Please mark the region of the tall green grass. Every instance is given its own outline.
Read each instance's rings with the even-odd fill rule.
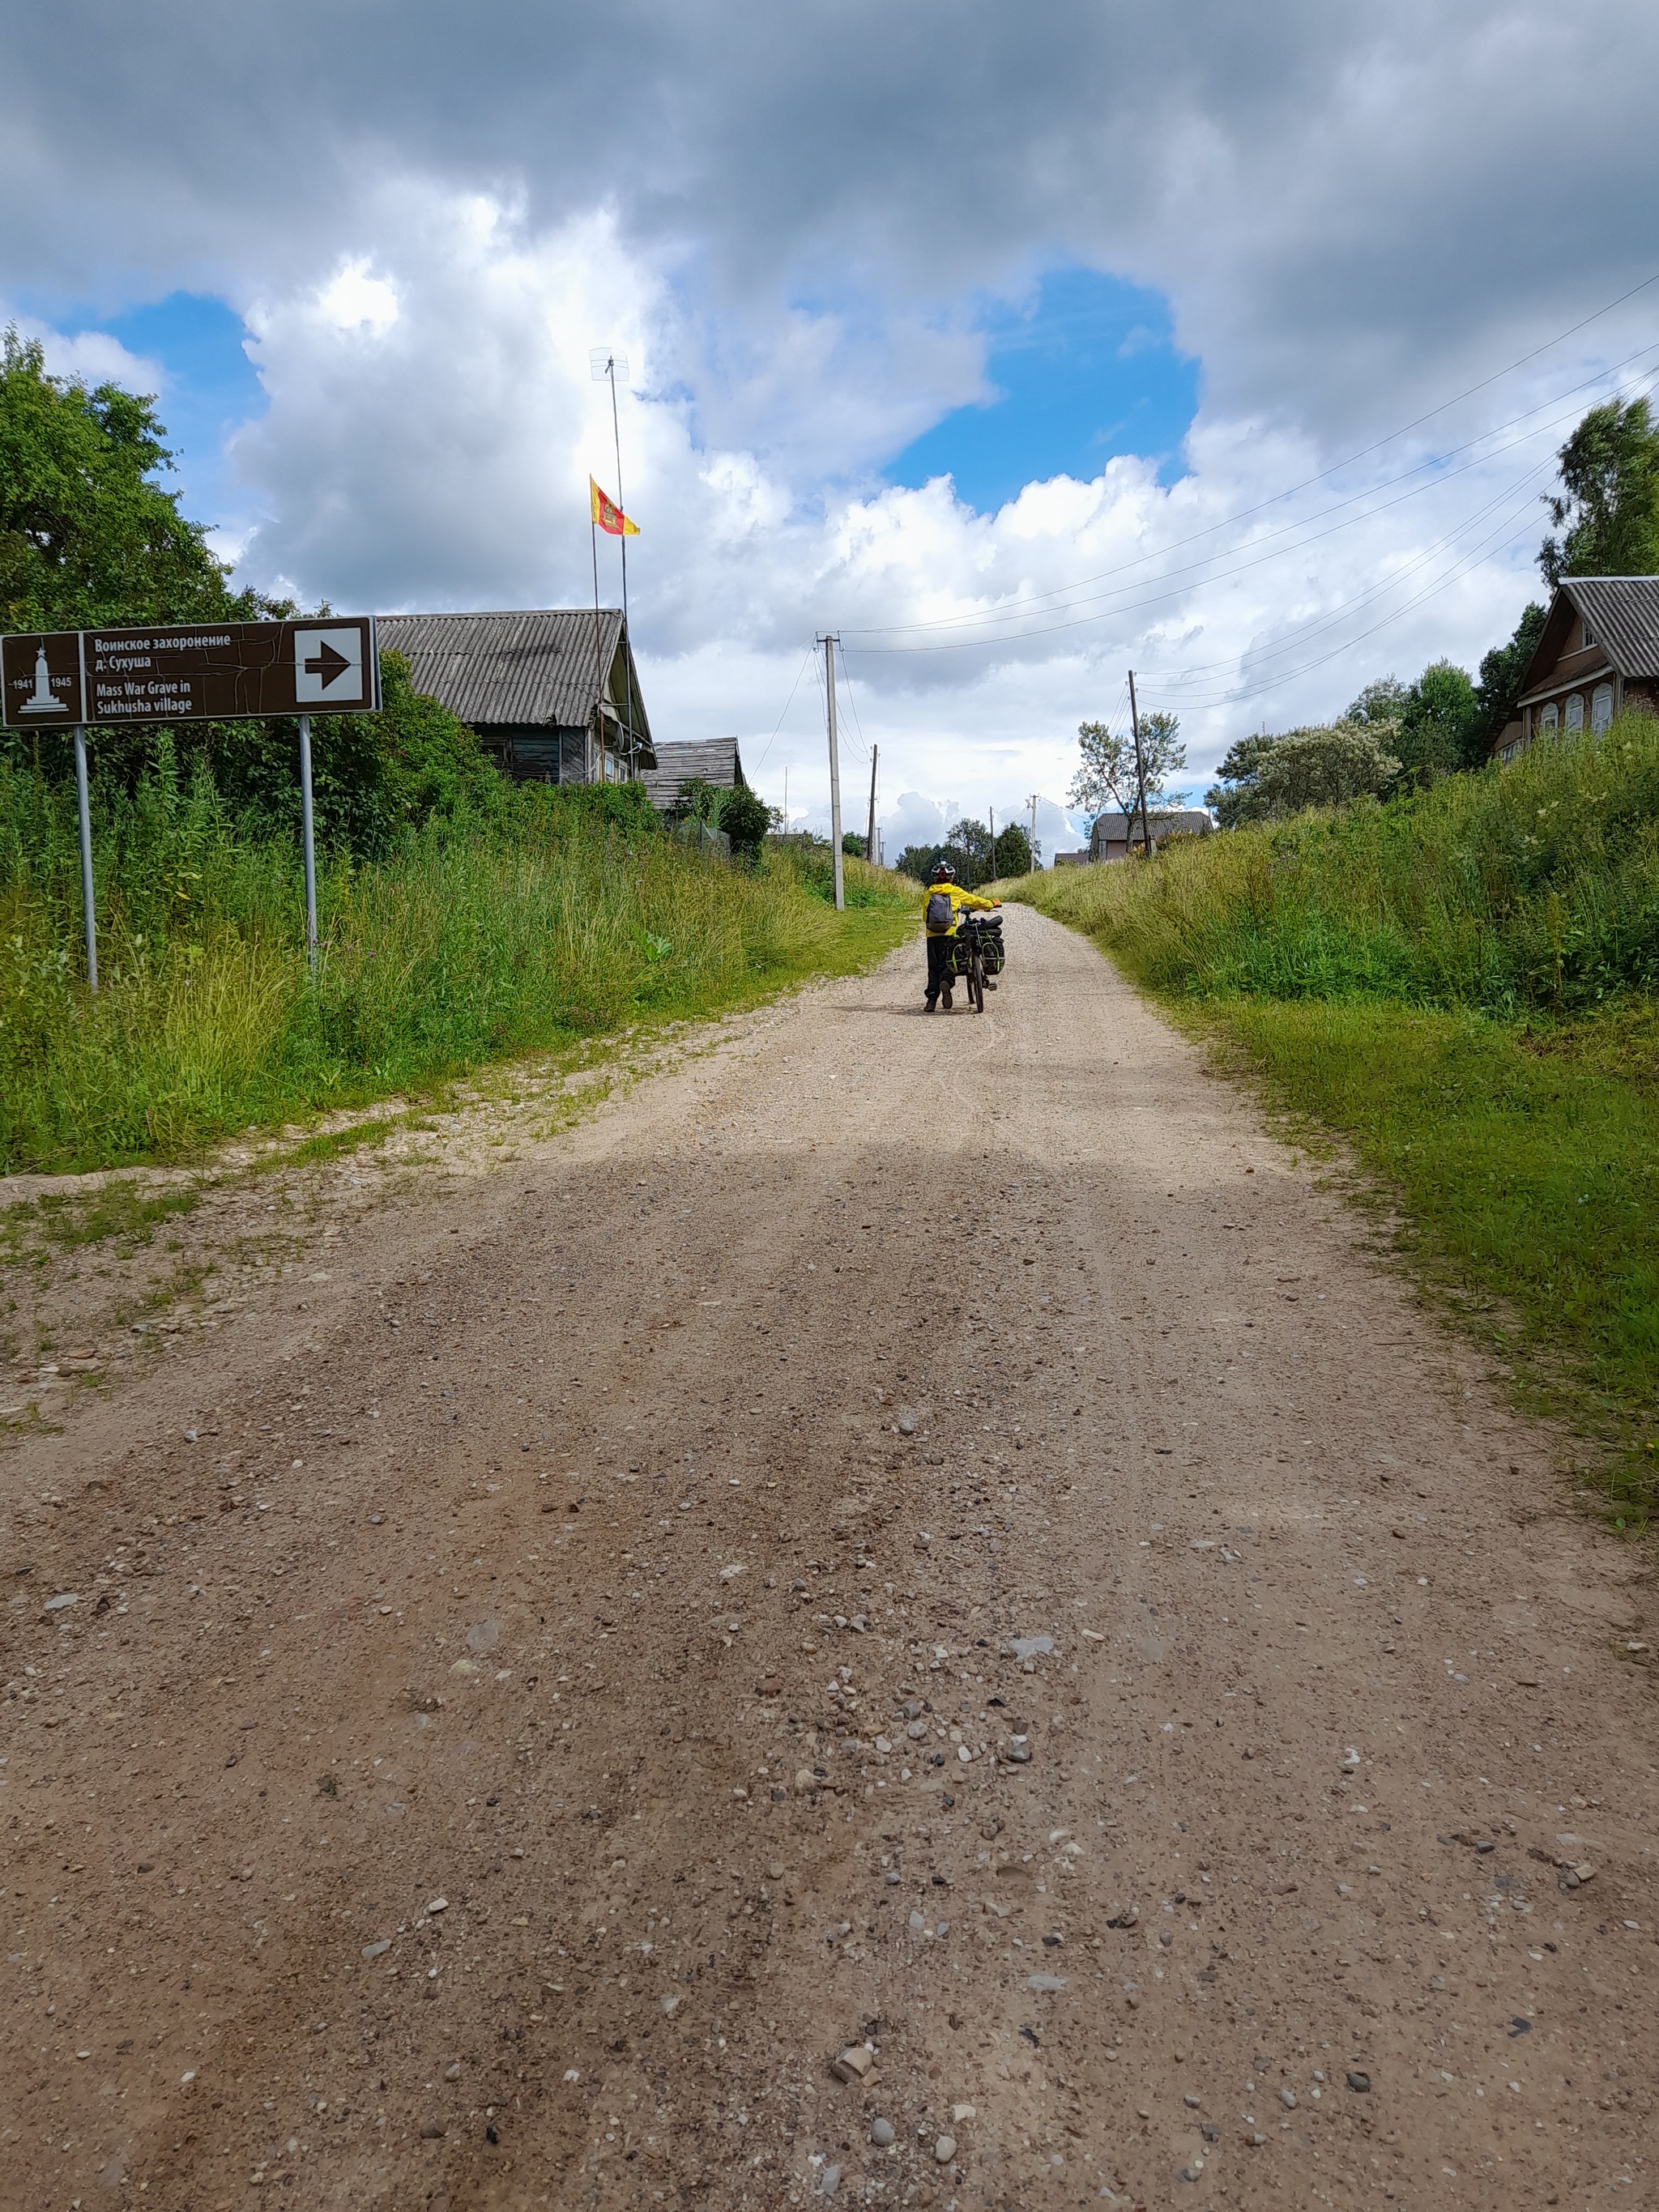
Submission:
[[[646,1023],[708,1014],[743,1005],[808,974],[852,968],[897,940],[912,902],[884,871],[860,872],[859,909],[839,917],[793,856],[769,851],[754,872],[703,858],[665,837],[638,792],[526,790],[479,814],[432,819],[372,864],[325,858],[318,877],[321,962],[314,986],[307,974],[299,859],[289,840],[246,834],[229,816],[203,761],[181,779],[167,749],[133,793],[100,792],[95,844],[101,989],[94,1000],[84,984],[74,793],[27,772],[0,770],[0,1169],[76,1168],[186,1154],[221,1134],[426,1086],[482,1062]]]
[[[1659,1026],[1651,994],[1659,975],[1659,721],[1626,716],[1603,738],[1537,746],[1510,769],[1448,779],[1407,799],[1172,844],[1149,862],[1063,870],[1022,880],[1006,891],[1093,935],[1139,983],[1249,1056],[1277,1105],[1340,1133],[1401,1207],[1402,1243],[1425,1279],[1449,1295],[1534,1403],[1584,1431],[1619,1517],[1644,1516],[1659,1487]]]
[[[1621,993],[1651,991],[1659,981],[1659,720],[1630,715],[1600,739],[1536,746],[1509,769],[1445,779],[1412,798],[1170,845],[1152,865],[1059,870],[1030,879],[1034,903],[1105,939],[1146,982],[1186,996],[1387,1001],[1426,1007],[1472,1007],[1498,1017],[1583,1011]]]

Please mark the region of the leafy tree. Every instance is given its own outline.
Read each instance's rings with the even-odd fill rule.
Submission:
[[[1365,726],[1379,723],[1398,724],[1403,720],[1410,701],[1412,690],[1392,675],[1367,684],[1341,720]]]
[[[953,858],[943,844],[911,844],[903,849],[896,864],[897,870],[922,883],[927,882],[941,858]]]
[[[1467,758],[1470,730],[1478,713],[1475,689],[1465,670],[1443,659],[1428,666],[1412,687],[1393,749],[1399,755],[1404,774],[1413,781],[1423,785],[1463,768]]]
[[[992,872],[996,878],[1009,878],[1031,872],[1034,863],[1028,832],[1018,823],[1012,823],[996,834]]]
[[[1231,789],[1213,791],[1208,797],[1224,828],[1247,822],[1282,819],[1310,807],[1348,805],[1363,796],[1382,794],[1400,775],[1401,762],[1389,747],[1396,726],[1382,720],[1369,725],[1346,720],[1332,726],[1297,729],[1278,736],[1260,734],[1234,745],[1223,763],[1222,775],[1230,778]]]
[[[1139,764],[1133,733],[1115,733],[1104,723],[1085,722],[1078,728],[1081,763],[1068,792],[1069,804],[1094,816],[1106,811],[1109,802],[1125,816],[1137,816],[1169,802],[1169,782],[1186,767],[1186,748],[1179,735],[1179,717],[1157,708],[1140,716]]]
[[[1261,818],[1257,799],[1257,779],[1267,754],[1281,741],[1277,735],[1259,732],[1233,743],[1218,769],[1221,781],[1205,794],[1205,805],[1215,814],[1219,826],[1224,830],[1234,829],[1244,822]]]
[[[721,825],[731,838],[733,856],[752,866],[759,859],[764,838],[778,823],[781,817],[751,790],[740,785],[731,793],[721,817]]]
[[[842,842],[844,855],[862,859],[866,856],[866,841],[864,834],[853,831],[843,831]]]
[[[1474,711],[1466,732],[1465,768],[1478,769],[1489,759],[1493,744],[1514,714],[1525,672],[1535,650],[1547,618],[1547,610],[1536,602],[1528,603],[1509,643],[1489,651],[1482,659],[1476,686]]]
[[[1479,714],[1475,690],[1466,672],[1446,659],[1431,664],[1412,684],[1405,685],[1392,675],[1368,684],[1340,719],[1341,723],[1383,730],[1388,748],[1400,757],[1402,773],[1412,784],[1425,785],[1468,764],[1471,731]]]
[[[5,332],[0,356],[0,627],[8,631],[77,628],[102,623],[252,618],[293,610],[230,588],[229,573],[207,547],[204,531],[179,514],[177,497],[151,480],[172,464],[153,398],[137,398],[108,383],[94,388],[46,374],[41,345],[20,337],[14,325]]]
[[[684,781],[670,811],[672,817],[678,822],[696,821],[715,832],[723,828],[725,814],[733,793],[726,787],[710,784],[706,779],[696,777]]]
[[[692,778],[683,784],[670,814],[678,823],[697,821],[712,831],[723,832],[729,839],[733,857],[751,865],[759,858],[764,837],[777,826],[780,817],[745,786],[714,786],[703,778]]]
[[[984,822],[964,817],[948,830],[942,856],[954,866],[958,882],[965,888],[973,889],[990,879],[994,872],[989,830]]]
[[[1552,589],[1566,575],[1627,575],[1659,574],[1659,428],[1653,422],[1649,400],[1644,397],[1627,401],[1611,401],[1588,412],[1559,453],[1561,491],[1547,498],[1552,522],[1563,535],[1546,537],[1539,554],[1540,568]]]

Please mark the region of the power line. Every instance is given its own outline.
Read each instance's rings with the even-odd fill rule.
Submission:
[[[1248,519],[1319,483],[1324,482],[1393,442],[1544,354],[1659,282],[1659,271],[1573,326],[1402,427],[1322,471],[1151,553],[1094,574],[1006,604],[1001,614],[1009,616],[1023,608],[1041,611],[1042,603],[1133,569]],[[1387,483],[1404,482],[1525,421],[1528,417],[1608,380],[1654,349],[1650,343],[1638,349],[1620,362],[1595,373],[1498,427],[1413,467]],[[872,626],[852,633],[863,635],[902,634],[954,626],[976,619],[966,614],[906,625]],[[1362,492],[1324,512],[1332,513],[1370,495]],[[988,615],[980,619],[996,619]]]
[[[1511,503],[1516,495],[1543,476],[1551,465],[1549,460],[1535,465],[1452,529],[1419,550],[1412,560],[1380,583],[1373,585],[1344,607],[1314,618],[1282,635],[1279,641],[1263,650],[1259,658],[1270,659],[1299,648],[1301,644],[1347,621],[1394,590],[1462,538],[1497,507]],[[1196,682],[1214,672],[1237,664],[1237,655],[1227,655],[1208,663],[1189,664],[1161,680],[1167,685]],[[1524,503],[1529,507],[1534,495],[1528,490]]]
[[[1291,544],[1265,552],[1255,552],[1195,582],[1180,582],[1137,599],[1123,599],[1121,594],[1136,587],[1128,585],[1099,597],[1119,599],[1119,604],[1094,612],[1003,635],[952,639],[933,643],[892,647],[860,645],[860,652],[887,654],[943,652],[988,647],[1009,646],[1124,616],[1185,596],[1206,584],[1226,580],[1321,543],[1356,522],[1370,520],[1413,497],[1431,486],[1419,485],[1392,500],[1377,501],[1326,530],[1310,532]],[[1437,478],[1436,485],[1444,484],[1515,447],[1553,429],[1577,410],[1571,409],[1534,428]],[[1225,557],[1218,554],[1172,570],[1155,580],[1161,586],[1173,578],[1188,577],[1210,566],[1212,560]],[[1355,503],[1348,500],[1324,512],[1334,514]],[[1007,618],[989,613],[981,618],[986,623]],[[1304,522],[1273,535],[1288,535],[1290,528],[1306,529]],[[1531,475],[1549,464],[1547,460],[1528,472]],[[1486,511],[1484,507],[1474,511],[1474,520]],[[1468,520],[1457,528],[1469,526]]]
[[[799,667],[781,714],[766,747],[756,764],[757,775],[763,764],[782,726],[808,663],[816,659],[815,648],[810,645]]]

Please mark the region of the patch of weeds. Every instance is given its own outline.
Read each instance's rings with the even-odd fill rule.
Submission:
[[[38,1233],[62,1250],[118,1238],[130,1251],[150,1242],[155,1228],[163,1221],[193,1212],[199,1201],[200,1191],[194,1184],[148,1189],[134,1180],[113,1181],[90,1193],[46,1193],[31,1204],[25,1202]],[[15,1215],[25,1210],[20,1207],[8,1210]]]

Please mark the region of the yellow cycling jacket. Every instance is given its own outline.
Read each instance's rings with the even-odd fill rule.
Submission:
[[[955,884],[937,884],[928,886],[927,899],[942,892],[949,896],[951,909],[949,928],[939,931],[927,925],[927,901],[924,900],[923,920],[927,936],[951,936],[956,933],[961,910],[964,908],[994,908],[1000,902],[964,889]]]

